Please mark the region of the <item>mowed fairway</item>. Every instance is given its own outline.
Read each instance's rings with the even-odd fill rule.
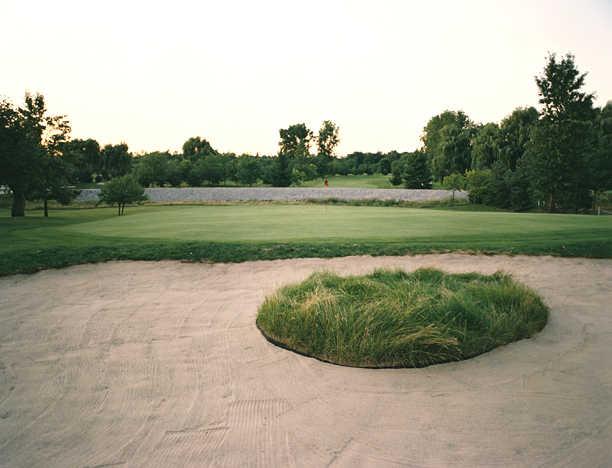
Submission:
[[[526,213],[484,212],[386,207],[280,204],[240,204],[208,206],[153,206],[129,207],[121,218],[110,208],[55,210],[48,219],[42,218],[39,212],[30,212],[25,219],[0,218],[0,229],[3,239],[0,249],[0,273],[31,271],[44,267],[118,258],[150,259],[177,258],[222,261],[309,256],[336,256],[356,254],[394,254],[435,251],[476,251],[606,257],[612,256],[612,216],[565,215]]]
[[[389,175],[379,174],[375,174],[371,175],[340,175],[332,176],[328,178],[329,187],[336,188],[402,188],[391,184]],[[324,187],[324,181],[319,178],[307,181],[306,181],[301,184],[302,187]]]

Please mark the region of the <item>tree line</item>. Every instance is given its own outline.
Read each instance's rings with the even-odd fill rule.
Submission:
[[[446,111],[430,119],[424,129],[421,149],[402,157],[392,165],[392,182],[411,188],[429,188],[433,180],[453,190],[468,189],[470,201],[520,211],[539,206],[551,211],[577,211],[591,208],[605,190],[612,190],[612,101],[600,109],[593,106],[594,94],[583,91],[586,73],[579,73],[571,53],[561,58],[550,53],[542,73],[536,79],[541,112],[532,107],[517,108],[499,123],[475,124],[463,111]]]
[[[192,186],[232,184],[252,185],[261,183],[280,187],[300,184],[304,181],[336,175],[387,174],[394,185],[415,189],[427,189],[437,182],[452,190],[468,189],[471,201],[516,210],[526,210],[539,205],[550,210],[583,210],[591,207],[601,193],[612,189],[612,102],[600,109],[593,106],[594,95],[583,91],[586,75],[577,70],[573,56],[569,54],[559,59],[551,53],[541,74],[536,77],[541,111],[531,107],[519,107],[499,123],[476,124],[462,111],[445,111],[431,118],[424,127],[421,148],[412,152],[354,152],[340,158],[334,153],[340,141],[339,127],[330,120],[324,121],[316,134],[303,123],[297,123],[279,130],[279,151],[273,156],[226,153],[219,152],[203,137],[193,137],[184,142],[181,152],[153,152],[133,155],[125,143],[101,146],[95,139],[70,139],[70,124],[65,116],[48,116],[43,95],[26,95],[23,106],[17,106],[8,100],[0,100],[0,185],[8,186],[12,194],[12,216],[24,216],[26,199],[43,201],[46,215],[48,199],[68,204],[77,192],[74,187],[117,180],[103,191],[103,198],[123,209],[111,193],[116,186],[141,198],[138,186]]]

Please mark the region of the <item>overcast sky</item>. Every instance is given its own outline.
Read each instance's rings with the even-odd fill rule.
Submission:
[[[534,76],[542,71],[547,52],[574,53],[580,71],[588,71],[587,90],[596,92],[598,106],[612,98],[612,0],[578,1],[433,1],[385,0],[353,1],[230,0],[210,1],[50,1],[0,0],[0,94],[20,103],[25,90],[44,93],[51,112],[69,115],[75,137],[93,137],[103,144],[126,141],[132,151],[178,149],[189,136],[205,136],[217,150],[269,154],[277,152],[278,129],[302,121],[315,130],[323,119],[333,119],[341,128],[340,155],[353,151],[407,151],[417,148],[423,127],[430,117],[446,109],[462,109],[476,122],[498,121],[518,106],[538,105]]]

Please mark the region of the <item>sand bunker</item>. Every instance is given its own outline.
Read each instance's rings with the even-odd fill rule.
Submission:
[[[123,262],[79,266],[32,275],[0,278],[0,466],[101,466],[126,464],[133,466],[492,466],[608,466],[612,454],[612,260],[567,259],[535,257],[482,257],[453,254],[404,257],[309,259],[210,265],[172,262]],[[540,293],[552,310],[548,325],[536,338],[517,342],[467,361],[419,369],[371,370],[333,366],[273,346],[262,337],[253,323],[261,300],[281,285],[302,280],[315,270],[329,269],[342,273],[362,274],[382,266],[411,270],[425,265],[452,272],[505,270]]]

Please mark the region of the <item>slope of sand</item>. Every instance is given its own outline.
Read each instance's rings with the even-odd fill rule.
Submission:
[[[83,266],[0,279],[0,466],[227,466],[540,466],[603,467],[612,464],[612,260],[565,259],[541,257],[482,257],[455,254],[406,257],[311,259],[207,265],[172,262],[121,262]],[[378,266],[397,266],[411,270],[420,266],[435,266],[451,272],[504,270],[539,291],[552,310],[549,323],[539,336],[500,348],[471,360],[419,369],[372,370],[338,367],[271,346],[253,325],[261,299],[281,285],[303,279],[315,269],[329,269],[344,273],[365,273]]]

